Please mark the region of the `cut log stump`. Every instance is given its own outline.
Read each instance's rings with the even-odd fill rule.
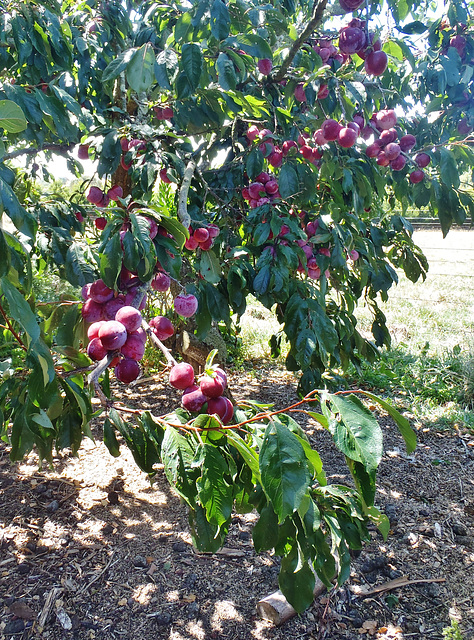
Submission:
[[[268,620],[277,626],[281,625],[288,620],[296,615],[296,611],[286,599],[282,592],[279,590],[264,598],[257,603],[257,614],[263,619]],[[327,588],[321,580],[317,577],[315,579],[315,586],[313,591],[315,598],[321,595]]]

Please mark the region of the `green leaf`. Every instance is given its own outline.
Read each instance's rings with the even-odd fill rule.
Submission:
[[[100,255],[100,270],[102,278],[105,284],[112,289],[115,288],[116,282],[122,266],[122,252],[119,233],[117,232],[109,239]]]
[[[166,476],[169,482],[188,503],[192,508],[195,504],[194,499],[197,492],[194,482],[194,478],[199,474],[195,470],[192,474],[193,465],[194,451],[190,443],[189,439],[184,436],[174,427],[167,427],[163,439],[161,450],[161,455]]]
[[[127,67],[133,55],[136,53],[137,49],[129,49],[129,50],[120,52],[108,65],[104,70],[102,74],[102,82],[104,83],[113,80],[119,76]]]
[[[412,34],[421,34],[427,32],[428,28],[423,22],[419,21],[414,21],[407,24],[402,27],[396,27],[397,30],[405,34],[411,35]]]
[[[112,130],[104,137],[97,170],[100,177],[105,175],[114,173],[118,166],[119,165],[122,152],[119,139],[116,130]]]
[[[22,206],[10,185],[0,176],[0,213],[3,211],[9,217],[16,228],[22,233],[26,235],[30,238],[34,238],[36,233],[37,225],[36,221],[32,215]]]
[[[450,46],[445,56],[440,56],[440,62],[446,74],[446,82],[449,87],[454,87],[458,85],[460,80],[460,76],[461,60],[457,50]]]
[[[219,531],[218,527],[208,522],[205,511],[200,505],[195,505],[195,508],[190,508],[188,517],[191,531],[192,541],[197,550],[203,552],[214,553],[220,549],[224,541],[225,531]]]
[[[81,287],[89,282],[93,282],[95,278],[95,272],[91,265],[86,261],[83,250],[79,243],[73,242],[69,247],[66,254],[65,266],[67,279],[72,285]]]
[[[237,79],[234,68],[234,64],[230,58],[224,53],[220,53],[216,63],[216,68],[218,75],[219,84],[224,91],[231,91],[236,89]],[[216,0],[219,2],[222,0]]]
[[[279,585],[282,592],[289,602],[297,612],[301,613],[310,606],[314,599],[313,591],[315,583],[315,576],[311,568],[308,563],[304,561],[301,563],[296,549],[293,549],[290,555],[282,558],[281,567],[279,577]]]
[[[82,117],[82,112],[80,104],[66,91],[60,87],[53,85],[52,88],[53,92],[64,107],[70,111],[79,118]]]
[[[151,43],[146,43],[139,48],[134,54],[127,66],[126,75],[128,83],[132,89],[138,94],[145,92],[151,87],[155,79],[155,57]]]
[[[56,440],[56,445],[58,449],[71,448],[73,455],[75,455],[79,449],[82,439],[82,428],[83,420],[81,412],[75,407],[69,406],[60,417],[58,420],[58,432]]]
[[[345,81],[344,84],[346,91],[346,93],[351,100],[355,104],[362,105],[366,103],[367,97],[367,93],[364,84],[359,82],[353,82]]]
[[[250,180],[254,180],[263,170],[264,164],[264,157],[262,153],[258,147],[254,147],[251,151],[248,156],[246,162],[246,170]]]
[[[222,272],[221,265],[219,260],[213,251],[202,251],[201,256],[199,270],[204,279],[208,282],[215,284],[219,283],[221,279]]]
[[[239,34],[236,38],[238,45],[238,47],[253,57],[262,58],[266,58],[273,59],[273,53],[271,48],[267,41],[258,35],[254,34]]]
[[[383,451],[382,440],[382,431],[374,416],[356,396],[352,394],[348,396],[325,394],[325,398],[331,403],[332,409],[339,417],[335,420],[331,421],[329,426],[337,446],[342,453],[352,460],[362,463],[368,472],[376,470],[381,459]]]
[[[390,529],[390,523],[388,517],[384,514],[382,514],[378,508],[374,506],[367,507],[367,514],[372,521],[374,522],[385,540],[387,539]]]
[[[7,275],[9,271],[11,262],[10,253],[10,249],[6,241],[5,236],[1,228],[0,229],[0,277]]]
[[[179,62],[177,54],[173,49],[169,48],[164,50],[158,54],[155,66],[155,77],[160,86],[165,89],[171,89],[171,82],[173,82],[177,74],[179,66]]]
[[[228,37],[231,22],[228,8],[227,7],[223,0],[214,0],[214,1],[211,7],[211,33],[219,41]]]
[[[183,44],[181,60],[182,68],[190,86],[193,92],[199,85],[202,68],[202,56],[200,46],[194,43]]]
[[[282,165],[280,172],[278,181],[281,198],[286,199],[296,195],[299,190],[299,184],[297,172],[292,164],[287,162]]]
[[[120,446],[116,437],[115,430],[109,418],[106,416],[103,427],[103,434],[104,442],[108,449],[110,454],[115,457],[120,456]]]
[[[458,168],[452,152],[445,147],[440,147],[440,176],[443,183],[447,186],[453,188],[458,189],[460,185],[460,178]]]
[[[390,415],[396,424],[405,442],[408,453],[412,453],[416,448],[417,441],[416,434],[410,425],[408,420],[403,416],[387,401],[367,391],[360,391],[365,395],[378,404]]]
[[[209,523],[220,527],[229,521],[232,512],[233,498],[232,486],[226,481],[225,477],[230,475],[229,469],[225,460],[219,451],[215,446],[208,444],[202,444],[198,449],[193,466],[198,466],[201,470],[201,475],[197,480],[198,498],[206,513],[206,517]]]
[[[313,299],[308,301],[308,305],[311,311],[311,323],[315,335],[320,346],[322,352],[332,353],[338,343],[338,334],[330,318],[326,314],[325,309],[321,306],[317,300]]]
[[[28,335],[32,343],[40,339],[40,329],[35,316],[26,300],[14,286],[9,281],[5,276],[1,279],[2,291],[8,303],[10,315],[14,321],[18,323]]]
[[[18,133],[26,129],[27,125],[27,121],[21,107],[11,100],[0,100],[0,127],[9,133]]]
[[[314,470],[314,475],[317,476],[321,474],[323,467],[322,461],[320,456],[318,452],[311,447],[310,443],[299,435],[295,433],[295,435],[299,441],[303,448],[307,459],[311,465]]]
[[[278,527],[278,518],[271,504],[269,502],[262,508],[259,519],[252,529],[252,537],[255,550],[258,553],[264,551],[273,549],[277,545],[279,536]]]
[[[247,444],[239,434],[231,430],[227,429],[226,432],[226,436],[229,443],[236,449],[252,472],[253,478],[253,482],[261,484],[260,472],[258,455],[252,447]]]
[[[259,462],[262,486],[266,494],[271,502],[280,522],[297,510],[308,491],[310,476],[304,450],[297,437],[279,422],[274,420],[266,429],[261,449]]]

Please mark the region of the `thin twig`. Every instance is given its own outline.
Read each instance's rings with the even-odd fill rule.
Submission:
[[[101,571],[86,585],[77,591],[76,595],[78,595],[87,590],[98,580],[99,580],[111,565],[115,554],[115,552],[113,552],[111,557],[109,561]],[[113,562],[113,564],[117,563],[119,560],[119,558]]]
[[[18,334],[14,329],[7,314],[0,302],[0,312],[3,316],[7,324],[8,328],[8,329],[12,334],[19,344],[24,351],[28,351],[28,349]]]

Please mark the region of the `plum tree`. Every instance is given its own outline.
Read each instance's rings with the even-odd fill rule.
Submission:
[[[428,1],[317,0],[313,3],[194,1],[186,5],[118,0],[34,4],[0,0],[0,206],[5,226],[0,228],[0,312],[4,336],[19,347],[0,363],[0,432],[16,461],[36,446],[41,459],[51,460],[54,446],[77,452],[93,414],[92,395],[98,394],[105,417],[104,438],[112,453],[118,451],[117,431],[143,470],[152,476],[161,460],[168,478],[187,504],[193,538],[199,548],[213,551],[223,543],[234,508],[259,511],[253,537],[257,550],[274,549],[283,556],[280,586],[299,611],[311,602],[313,569],[328,584],[337,571],[340,583],[348,576],[349,548],[359,547],[372,520],[385,532],[387,522],[374,505],[376,469],[381,457],[381,429],[358,397],[336,391],[341,372],[365,359],[373,362],[390,339],[380,301],[385,301],[401,270],[413,281],[424,277],[428,266],[404,214],[409,207],[427,207],[439,217],[444,234],[474,212],[474,198],[459,177],[474,166],[474,47],[471,0],[448,0],[444,15],[431,15]],[[191,317],[188,328],[200,339],[217,326],[231,333],[251,294],[275,313],[282,329],[271,340],[272,355],[281,353],[283,334],[289,344],[285,363],[299,378],[298,390],[305,403],[321,401],[322,414],[311,413],[330,432],[345,455],[355,486],[327,486],[320,457],[292,416],[250,403],[235,406],[211,361],[205,366],[203,386],[194,387],[196,372],[162,343]],[[124,384],[138,379],[145,337],[164,353],[171,385],[183,392],[182,406],[166,417],[147,413],[121,415],[108,393],[111,374]],[[83,159],[95,163],[93,180],[83,180],[71,200],[36,195],[35,179],[50,180],[56,157],[65,156],[70,172],[83,179]],[[34,274],[48,269],[77,290],[77,294],[38,305],[33,294]],[[373,313],[372,338],[360,334],[354,308],[362,297]],[[411,450],[414,438],[406,421],[385,403]],[[148,321],[147,305],[163,308],[161,319]],[[387,9],[394,28],[385,30]]]

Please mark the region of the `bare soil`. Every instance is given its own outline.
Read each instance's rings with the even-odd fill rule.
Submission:
[[[385,436],[385,453],[379,472],[377,503],[390,518],[391,530],[386,543],[374,529],[371,541],[354,560],[350,581],[318,598],[310,609],[278,628],[256,616],[256,601],[278,588],[279,558],[253,552],[250,534],[255,515],[235,515],[224,551],[214,555],[196,553],[191,546],[185,507],[171,490],[160,470],[152,487],[124,446],[120,458],[112,458],[101,441],[100,425],[95,425],[96,443],[86,439],[77,458],[58,454],[51,469],[38,470],[38,458],[33,454],[11,467],[6,444],[0,444],[0,627],[1,638],[156,640],[198,640],[219,638],[237,640],[392,638],[434,639],[443,637],[442,630],[450,624],[450,615],[459,619],[465,640],[474,640],[474,436],[468,433],[434,431],[428,426],[418,431],[419,444],[415,453],[407,457],[401,439],[389,416],[379,415]],[[252,398],[286,407],[296,398],[294,381],[285,373],[266,370],[232,376],[231,385],[235,398]],[[126,400],[131,405],[163,414],[174,400],[158,375],[128,389]],[[330,482],[350,482],[347,471],[327,432],[311,421],[302,424],[322,456]],[[363,597],[356,592],[362,588],[373,589],[405,576],[409,584]]]

